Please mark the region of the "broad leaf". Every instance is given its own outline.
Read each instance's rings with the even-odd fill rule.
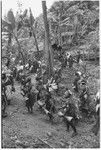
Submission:
[[[30,27],[30,21],[26,18],[24,21],[24,26],[26,27]]]
[[[35,20],[35,28],[37,28],[38,24],[37,20],[36,22]]]
[[[31,8],[29,9],[30,15],[30,24],[32,27],[35,21],[34,17],[32,13]]]
[[[26,8],[22,15],[22,18],[25,18],[27,14],[28,10]]]
[[[17,31],[19,31],[23,25],[21,20],[20,22],[19,20],[17,27]]]
[[[11,22],[12,29],[16,28],[15,27],[15,18],[12,10],[9,10],[7,14],[8,21]]]
[[[4,28],[5,28],[9,30],[11,32],[12,31],[12,27],[11,23],[9,23],[6,21],[2,20],[3,29]]]

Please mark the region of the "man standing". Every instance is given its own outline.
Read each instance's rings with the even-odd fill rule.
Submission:
[[[77,51],[77,61],[78,65],[81,57],[80,51]]]
[[[73,88],[75,92],[79,92],[78,85],[79,80],[80,82],[81,76],[81,72],[76,72],[75,74],[75,78],[73,84],[74,87]]]

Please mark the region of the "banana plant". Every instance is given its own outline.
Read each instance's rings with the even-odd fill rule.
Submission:
[[[31,30],[33,34],[33,36],[35,40],[36,47],[38,54],[39,57],[39,49],[37,40],[35,32],[35,29],[37,25],[37,21],[36,23],[32,13],[31,8],[29,9],[30,15],[30,20],[29,21]],[[35,26],[33,28],[33,26],[35,22]]]
[[[2,23],[3,29],[2,31],[8,34],[8,40],[9,38],[8,43],[11,43],[11,39],[13,38],[16,40],[18,47],[18,49],[19,55],[20,53],[24,64],[24,61],[25,63],[23,52],[22,53],[20,42],[19,42],[17,34],[18,22],[16,22],[16,20],[14,16],[13,11],[10,9],[7,14],[7,15],[4,19],[3,21],[2,19]]]
[[[31,8],[29,8],[29,12],[30,16],[28,18],[28,16],[21,20],[23,21],[19,24],[21,24],[22,22],[23,26],[24,27],[25,27],[29,29],[29,34],[31,38],[32,36],[32,34],[34,38],[37,51],[38,57],[39,59],[39,49],[36,35],[35,31],[37,26],[37,22],[36,22],[32,13]]]

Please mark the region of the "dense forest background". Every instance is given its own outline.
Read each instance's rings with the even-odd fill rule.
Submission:
[[[60,79],[58,85],[59,89],[58,94],[53,94],[53,98],[56,102],[56,107],[59,107],[64,99],[65,88],[67,87],[73,94],[73,100],[79,100],[78,97],[80,95],[74,93],[73,87],[73,83],[75,78],[75,72],[80,71],[83,77],[87,82],[87,89],[89,89],[90,99],[91,101],[89,107],[90,111],[95,111],[95,94],[99,91],[100,87],[100,77],[99,54],[100,49],[99,44],[99,1],[82,1],[84,0],[77,1],[66,1],[55,1],[51,7],[46,11],[43,6],[48,5],[43,1],[45,5],[42,4],[43,12],[36,19],[32,12],[31,8],[27,8],[23,11],[21,3],[18,3],[18,10],[15,16],[12,9],[8,11],[7,15],[2,18],[2,62],[9,61],[5,64],[9,66],[6,71],[12,70],[12,68],[23,67],[23,72],[25,77],[30,77],[33,83],[35,82],[36,74],[30,72],[30,68],[26,69],[25,66],[30,62],[27,60],[32,60],[34,63],[34,57],[39,61],[41,65],[41,71],[37,73],[38,75],[42,74],[43,80],[47,83],[49,76],[47,78],[47,68],[49,68],[48,73],[52,75],[56,70]],[[39,106],[35,103],[34,113],[30,115],[25,107],[25,98],[21,94],[21,90],[20,83],[15,80],[14,83],[15,88],[15,92],[11,93],[8,86],[7,97],[11,102],[11,105],[7,106],[7,120],[6,118],[2,120],[2,142],[3,148],[70,148],[100,148],[100,132],[96,137],[93,133],[91,129],[95,123],[95,117],[87,118],[85,117],[81,118],[79,123],[77,126],[78,136],[71,138],[72,129],[70,132],[67,132],[62,120],[54,113],[54,122],[57,124],[51,124],[48,119],[46,115],[43,115],[42,111],[39,111]],[[55,43],[62,46],[62,52],[66,52],[71,53],[74,59],[77,54],[78,49],[81,54],[81,61],[78,65],[75,61],[70,69],[67,62],[66,67],[62,67],[63,62],[66,57],[66,53],[62,53],[63,61],[62,61],[61,57],[57,60],[55,56],[58,56],[58,50],[53,50],[51,45]],[[5,67],[3,63],[2,64],[2,68]],[[49,26],[49,30],[45,28]],[[48,34],[46,36],[46,29]],[[45,10],[46,12],[46,17],[45,14]]]
[[[50,34],[51,44],[56,43],[62,46],[63,49],[70,52],[75,54],[77,50],[79,50],[84,54],[87,59],[94,58],[95,58],[95,61],[99,56],[99,1],[58,1],[54,2],[50,9],[46,10],[48,11],[47,17],[48,15],[48,19]],[[15,17],[12,10],[9,10],[8,14],[4,18],[2,22],[2,55],[5,56],[16,57],[15,60],[21,59],[21,57],[26,58],[26,62],[28,58],[32,59],[35,55],[36,51],[40,51],[41,55],[44,51],[45,53],[45,34],[43,18],[43,14],[39,14],[41,15],[35,19],[30,8],[25,10],[24,13],[21,8],[18,4],[18,10]]]

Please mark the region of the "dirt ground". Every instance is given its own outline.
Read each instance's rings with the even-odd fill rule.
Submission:
[[[72,134],[72,130],[71,128],[69,132],[66,131],[66,127],[62,120],[58,119],[56,123],[52,124],[49,122],[48,117],[39,110],[37,104],[34,105],[34,110],[33,114],[28,114],[25,104],[24,98],[21,96],[20,91],[20,86],[17,82],[16,84],[15,82],[16,92],[11,95],[7,96],[11,99],[11,104],[7,108],[8,117],[2,119],[2,148],[100,148],[99,133],[96,137],[91,131],[91,129],[94,123],[90,121],[86,122],[79,122],[77,126],[78,135],[72,138],[71,136]],[[71,85],[73,77],[73,71],[70,71],[66,70],[63,72],[63,76],[66,76],[66,80],[62,80],[63,83],[66,84],[68,83],[68,88],[69,86],[71,89]]]

